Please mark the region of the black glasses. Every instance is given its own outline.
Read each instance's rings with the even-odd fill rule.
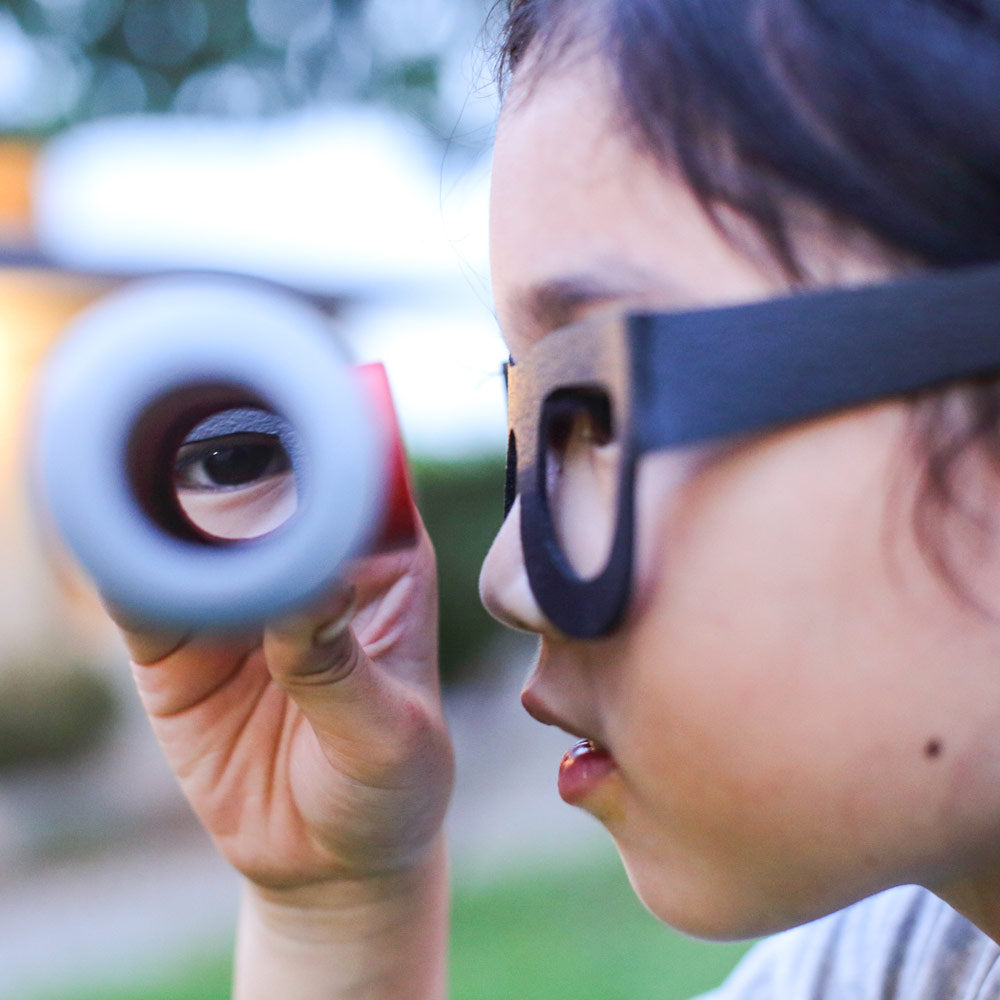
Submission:
[[[631,585],[634,536],[634,484],[637,459],[645,452],[694,444],[775,428],[874,400],[902,395],[956,380],[1000,372],[1000,266],[992,265],[919,276],[855,289],[812,291],[746,305],[680,313],[638,313],[586,322],[551,332],[505,368],[509,423],[506,513],[519,496],[521,539],[528,578],[539,607],[556,627],[572,637],[593,638],[612,632],[626,610]]]

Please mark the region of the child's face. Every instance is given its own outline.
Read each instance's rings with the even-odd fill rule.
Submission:
[[[516,505],[483,567],[482,595],[494,615],[542,635],[540,659],[523,695],[530,712],[610,751],[612,763],[593,754],[563,778],[563,796],[599,816],[614,837],[639,895],[658,916],[683,929],[708,936],[748,936],[801,922],[892,884],[918,880],[959,903],[994,864],[1000,756],[1000,627],[957,598],[916,547],[910,518],[920,470],[902,403],[883,403],[727,447],[645,457],[637,476],[638,538],[632,602],[624,624],[607,639],[587,642],[565,640],[541,619],[522,567]],[[513,89],[497,133],[492,211],[492,265],[497,312],[514,358],[548,330],[606,308],[712,305],[768,297],[780,289],[774,271],[740,255],[712,228],[686,189],[628,144],[603,91],[600,66],[583,62],[570,72],[545,74],[529,94]],[[824,263],[834,281],[879,276],[878,265],[827,245]]]

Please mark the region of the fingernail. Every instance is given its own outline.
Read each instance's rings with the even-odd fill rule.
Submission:
[[[332,645],[346,632],[357,609],[357,595],[354,587],[350,587],[344,593],[344,607],[339,613],[318,627],[313,634],[312,643],[314,647],[326,647]]]

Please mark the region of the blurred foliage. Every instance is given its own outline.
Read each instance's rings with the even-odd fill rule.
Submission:
[[[481,564],[502,521],[504,466],[501,456],[462,461],[419,461],[412,464],[418,503],[437,555],[441,612],[440,657],[442,679],[445,684],[453,684],[464,679],[472,673],[492,642],[502,633],[502,629],[483,609],[478,597],[478,577]]]
[[[685,1000],[719,984],[749,946],[744,943],[712,943],[694,940],[664,928],[642,907],[629,888],[618,862],[598,862],[562,870],[527,871],[478,888],[457,886],[453,907],[450,996],[457,1000],[550,1000],[555,997],[573,997],[579,1000],[635,1000],[646,996],[665,1000]],[[231,995],[231,949],[227,943],[213,956],[194,960],[170,974],[137,980],[132,989],[83,988],[44,995],[46,1000],[191,1000],[223,1000]]]
[[[469,78],[459,81],[460,67],[471,51],[492,0],[9,0],[0,7],[0,132],[50,133],[74,121],[106,115],[144,111],[253,116],[330,100],[382,101],[418,116],[434,133],[448,135],[469,89]]]
[[[117,714],[117,701],[111,685],[105,677],[87,666],[70,663],[58,666],[47,663],[20,662],[4,664],[0,670],[0,772],[27,765],[63,763],[99,746],[111,730]]]

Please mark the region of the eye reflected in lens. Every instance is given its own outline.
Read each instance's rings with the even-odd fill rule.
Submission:
[[[606,394],[588,390],[562,390],[547,400],[544,421],[546,432],[546,485],[549,508],[560,547],[573,570],[583,579],[594,578],[605,568],[610,554],[616,521],[616,494],[619,478],[620,447],[615,439],[610,404]]]
[[[268,426],[261,418],[240,420],[236,415],[244,411],[228,411],[223,422],[214,417],[195,428],[178,450],[174,464],[173,479],[178,503],[191,523],[208,536],[228,540],[244,540],[262,537],[283,525],[294,515],[298,505],[298,493],[293,463],[281,434],[258,429],[233,429],[229,433],[212,435],[212,426],[231,428],[244,424],[248,427]],[[284,423],[279,417],[267,413],[271,424]]]

